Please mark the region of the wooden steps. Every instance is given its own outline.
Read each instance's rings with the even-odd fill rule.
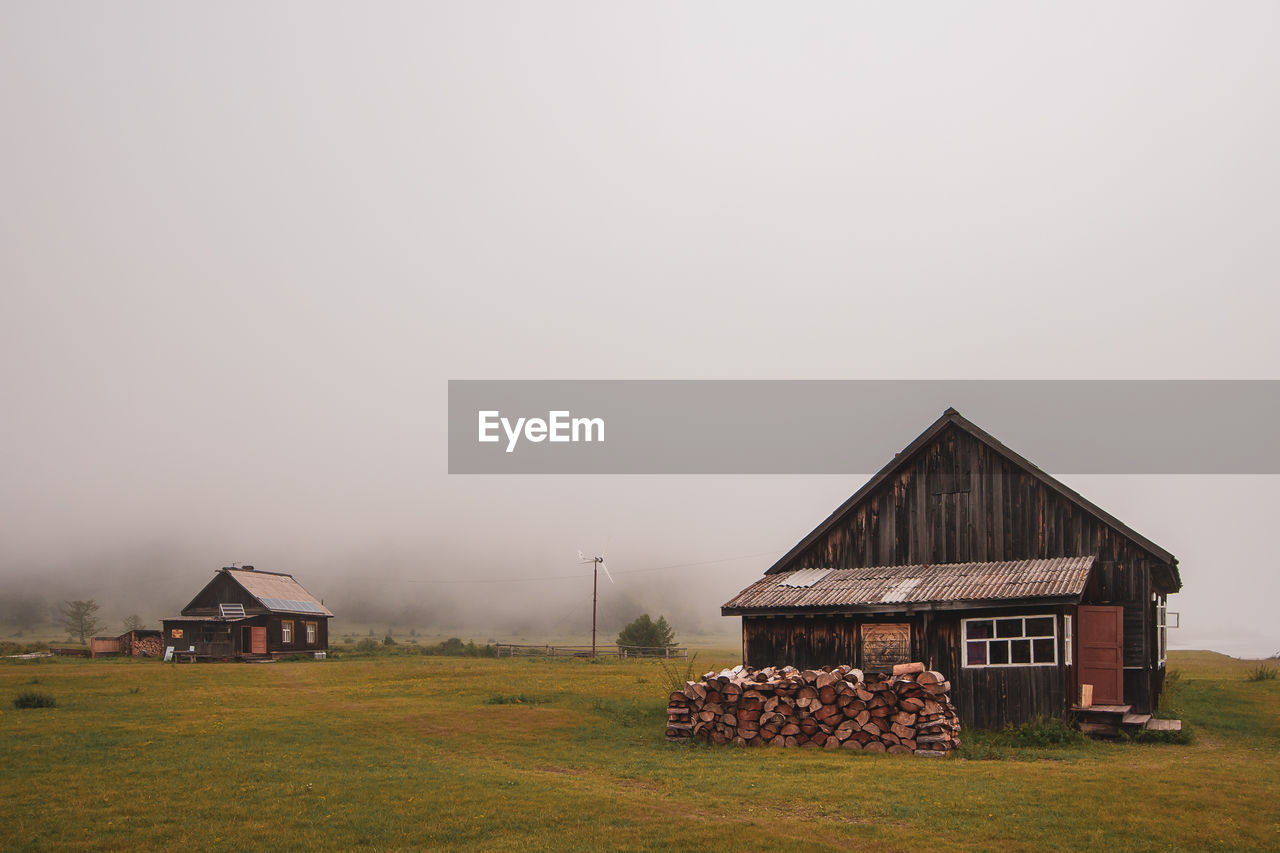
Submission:
[[[1075,727],[1084,733],[1095,737],[1118,738],[1126,717],[1132,709],[1132,705],[1099,705],[1077,706],[1070,708]]]
[[[1158,731],[1180,732],[1182,729],[1182,720],[1150,719],[1145,726],[1146,730]]]
[[[1111,738],[1118,738],[1123,730],[1131,732],[1141,729],[1156,731],[1181,731],[1182,725],[1180,720],[1157,719],[1146,713],[1132,713],[1132,705],[1097,705],[1083,706],[1075,705],[1070,708],[1071,723],[1080,731],[1091,736]]]

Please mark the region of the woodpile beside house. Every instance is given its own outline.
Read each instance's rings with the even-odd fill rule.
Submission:
[[[163,652],[162,642],[159,632],[143,636],[138,632],[134,632],[129,641],[129,655],[136,657],[160,657]]]
[[[849,666],[800,671],[791,666],[756,670],[745,666],[705,674],[701,681],[691,681],[670,696],[666,733],[668,740],[681,741],[694,737],[716,744],[790,746],[900,753],[942,757],[959,746],[960,723],[949,699],[950,684],[943,674],[925,669],[922,663],[895,665],[893,673],[866,673]]]

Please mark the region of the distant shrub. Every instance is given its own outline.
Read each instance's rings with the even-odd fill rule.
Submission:
[[[34,691],[24,691],[17,696],[13,701],[14,707],[20,709],[49,708],[56,707],[56,700],[50,695]]]
[[[454,656],[461,657],[497,657],[497,649],[496,645],[478,645],[471,641],[464,643],[460,638],[454,637],[434,645],[423,645],[419,651],[424,655]]]
[[[355,646],[355,651],[362,653],[369,653],[378,652],[380,645],[377,640],[371,637],[367,637],[360,640]]]
[[[1246,680],[1250,682],[1258,682],[1276,680],[1280,673],[1276,668],[1260,664],[1248,673]]]
[[[396,645],[396,641],[389,632],[384,638],[382,642],[384,646],[389,646]]]
[[[32,642],[30,643],[21,643],[7,640],[5,641],[0,641],[0,656],[12,656],[44,652],[48,651],[49,647],[47,643]]]

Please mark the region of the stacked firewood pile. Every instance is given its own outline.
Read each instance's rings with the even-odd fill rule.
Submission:
[[[158,636],[148,636],[140,638],[134,638],[131,645],[130,654],[135,657],[160,657],[163,651],[161,638]]]
[[[945,676],[915,663],[895,666],[893,673],[866,673],[848,666],[801,671],[791,667],[755,669],[743,666],[705,674],[701,681],[691,681],[669,697],[667,740],[680,741],[695,737],[716,744],[795,746],[851,749],[942,757],[959,746],[960,723],[947,695],[951,687]]]

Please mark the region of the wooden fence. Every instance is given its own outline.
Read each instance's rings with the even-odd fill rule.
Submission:
[[[576,657],[591,658],[593,655],[592,646],[570,645],[540,645],[505,643],[496,643],[497,657]],[[594,652],[595,657],[641,658],[688,658],[688,647],[651,647],[599,645]]]

